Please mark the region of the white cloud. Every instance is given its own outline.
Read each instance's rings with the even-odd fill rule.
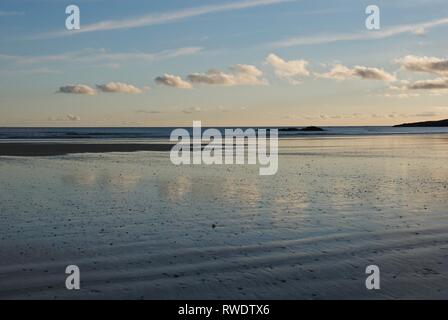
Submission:
[[[58,37],[84,33],[113,30],[137,28],[155,25],[167,24],[194,17],[213,13],[245,9],[263,6],[279,4],[293,1],[295,0],[245,0],[243,1],[235,1],[228,3],[224,3],[212,5],[208,5],[200,7],[188,8],[176,11],[157,14],[151,14],[143,16],[120,20],[109,20],[96,23],[83,25],[80,30],[69,32],[62,32],[58,31],[38,36],[46,38]]]
[[[156,78],[155,81],[158,84],[177,88],[184,89],[191,89],[192,85],[188,82],[182,79],[181,77],[168,74],[163,74],[165,75]]]
[[[255,67],[256,66],[239,64],[230,68],[230,72],[226,73],[221,71],[212,69],[205,73],[195,73],[191,74],[187,77],[190,82],[199,84],[218,85],[230,86],[249,85],[263,85],[267,84],[266,80],[262,78],[263,74],[262,71]]]
[[[80,84],[76,84],[78,85],[69,85],[60,87],[58,91],[60,93],[76,94],[91,95],[95,95],[96,93],[96,91],[92,88],[86,85]]]
[[[0,54],[0,59],[12,62],[18,64],[37,64],[63,62],[66,63],[74,62],[79,63],[84,63],[88,62],[93,63],[112,64],[117,67],[116,62],[135,61],[149,61],[149,62],[175,58],[185,56],[196,54],[203,49],[199,47],[181,47],[183,48],[169,49],[154,53],[138,52],[111,52],[105,49],[85,49],[77,51],[58,54],[41,55],[37,56],[11,55]]]
[[[362,66],[356,66],[352,69],[340,64],[338,64],[333,67],[333,69],[327,73],[321,74],[320,76],[325,78],[341,80],[353,79],[354,78],[359,78],[367,80],[395,81],[396,80],[395,76],[387,72],[382,69]]]
[[[182,112],[188,114],[201,112],[201,108],[199,107],[191,107],[193,108],[189,108],[182,110]]]
[[[81,118],[82,117],[70,114],[69,114],[64,117],[57,117],[53,116],[48,119],[50,121],[56,121],[60,122],[65,121],[72,121],[74,122],[81,121]]]
[[[69,114],[68,113],[67,118],[68,120],[73,121],[80,121],[81,119],[80,117],[75,115]]]
[[[119,82],[108,82],[110,83],[98,85],[96,86],[101,92],[110,93],[118,93],[137,94],[142,93],[142,90],[132,85]]]
[[[285,79],[294,84],[299,83],[298,77],[309,76],[310,73],[307,69],[308,62],[305,60],[296,60],[286,61],[275,54],[272,53],[267,56],[266,61],[269,65],[273,67],[276,75],[280,78]]]
[[[433,57],[422,56],[422,57],[411,55],[409,55],[395,61],[400,64],[402,68],[408,71],[419,72],[448,76],[448,59],[444,59]]]
[[[379,39],[383,39],[405,34],[409,34],[422,35],[428,30],[444,25],[448,25],[448,18],[443,18],[441,19],[436,19],[420,23],[401,25],[394,26],[387,28],[383,28],[380,30],[373,32],[369,31],[357,33],[335,34],[327,34],[308,36],[293,37],[270,44],[274,47],[287,47],[307,45],[315,45],[345,41],[370,40]]]
[[[403,99],[419,97],[420,95],[421,94],[411,93],[386,93],[383,95],[387,98],[396,98]]]

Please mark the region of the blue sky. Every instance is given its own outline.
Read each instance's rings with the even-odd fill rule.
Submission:
[[[53,0],[3,0],[0,5],[0,126],[128,126],[191,125],[192,120],[201,120],[207,125],[372,125],[447,118],[448,68],[446,35],[448,27],[448,4],[444,0],[370,1],[348,0],[333,1],[281,0],[183,0],[119,1],[87,0],[70,2]],[[365,7],[376,4],[381,9],[381,30],[370,31],[365,28]],[[66,7],[71,4],[79,6],[81,13],[81,31],[65,30]]]

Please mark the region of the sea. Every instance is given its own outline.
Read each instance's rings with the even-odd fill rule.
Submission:
[[[79,128],[62,127],[56,128],[20,127],[0,128],[0,141],[25,141],[70,140],[102,140],[106,139],[117,140],[128,139],[132,140],[139,139],[158,139],[162,140],[169,139],[171,132],[177,128],[171,127],[135,127],[131,128],[121,127],[85,127]],[[362,136],[416,134],[439,134],[448,133],[448,127],[419,127],[415,128],[380,126],[339,126],[337,127],[321,127],[324,131],[315,132],[295,131],[280,131],[278,136],[282,137],[337,136]],[[185,128],[188,132],[192,133],[192,128]],[[217,128],[224,134],[225,128]],[[272,127],[260,127],[260,129],[269,129]],[[208,129],[203,126],[202,130]],[[226,127],[230,129],[236,128]],[[241,128],[244,130],[248,128]]]

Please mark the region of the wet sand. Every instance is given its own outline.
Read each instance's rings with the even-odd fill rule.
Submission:
[[[293,139],[280,141],[279,173],[272,177],[260,177],[256,166],[172,166],[167,152],[81,154],[47,157],[0,157],[0,298],[95,299],[417,299],[448,299],[448,135],[416,135],[410,136]],[[65,290],[65,266],[75,264],[81,268],[81,291]],[[381,290],[371,292],[365,288],[366,266],[376,264],[381,269]]]
[[[147,151],[168,151],[174,146],[171,144],[153,144],[117,143],[59,143],[39,142],[37,143],[0,143],[0,156],[16,156],[27,157],[50,156],[54,156],[71,154],[94,153],[128,152]]]

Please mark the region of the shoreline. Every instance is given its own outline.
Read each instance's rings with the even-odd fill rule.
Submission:
[[[54,156],[61,156],[73,154],[81,154],[90,153],[94,154],[103,153],[125,153],[142,152],[146,151],[151,152],[169,152],[176,144],[168,141],[144,143],[140,142],[113,142],[106,139],[102,139],[102,141],[90,142],[84,142],[55,139],[44,141],[36,141],[28,140],[24,142],[5,140],[0,139],[0,157],[4,156],[31,157]],[[392,134],[386,133],[356,134],[328,134],[280,135],[278,138],[285,141],[292,140],[302,140],[343,139],[350,138],[354,139],[378,137],[416,136],[420,135],[427,136],[448,135],[448,132],[433,132],[419,133],[396,133]],[[209,144],[203,143],[202,148]]]
[[[0,143],[0,156],[18,156],[27,157],[50,156],[59,156],[71,154],[94,153],[130,152],[149,151],[170,151],[173,146],[172,144],[162,144],[124,143],[59,143],[55,142],[35,143],[20,143],[15,142],[11,143]]]
[[[371,299],[373,294],[376,298],[421,299],[448,298],[447,258],[448,248],[448,222],[446,214],[448,193],[448,134],[438,139],[424,135],[326,140],[303,139],[284,143],[279,154],[279,171],[270,178],[259,177],[256,166],[172,165],[168,153],[153,152],[45,157],[0,158],[2,189],[0,196],[0,284],[0,299],[69,299],[74,297],[89,299],[249,299]],[[65,267],[74,264],[81,269],[81,292],[72,292],[64,287]],[[366,267],[373,264],[380,267],[382,288],[379,292],[366,291]],[[128,141],[149,149],[159,148],[165,141]],[[122,141],[88,141],[92,144],[118,144]],[[26,144],[12,141],[19,149],[26,150]],[[57,142],[42,142],[58,148]],[[0,152],[9,146],[0,144]],[[44,150],[37,142],[35,148]]]

